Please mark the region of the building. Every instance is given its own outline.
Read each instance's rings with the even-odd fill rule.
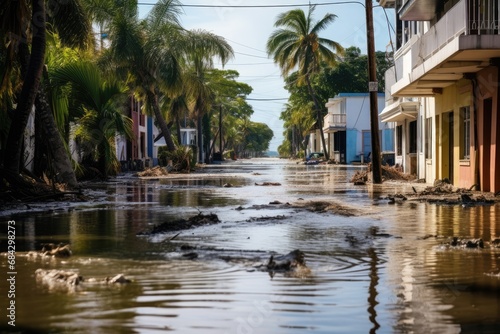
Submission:
[[[469,188],[475,185],[478,190],[495,192],[500,191],[500,118],[499,110],[500,94],[499,85],[500,49],[500,3],[496,0],[378,0],[381,6],[395,8],[396,16],[396,48],[394,56],[394,66],[386,72],[386,106],[381,116],[384,122],[396,122],[396,157],[408,172],[416,171],[419,178],[425,178],[427,182],[447,178],[455,186]]]
[[[336,162],[349,164],[359,162],[365,162],[369,160],[372,151],[371,146],[370,111],[369,93],[341,93],[328,101],[325,106],[328,108],[328,114],[324,117],[323,128],[326,143],[330,158],[335,160]],[[381,146],[381,150],[391,153],[394,151],[394,139],[392,123],[379,123]],[[318,129],[310,135],[309,153],[320,151],[321,145],[321,140]],[[383,93],[378,93],[378,107],[381,111],[385,104]]]
[[[133,120],[133,127],[134,139],[128,140],[122,136],[117,136],[116,141],[117,158],[121,162],[122,170],[141,169],[144,167],[151,167],[158,164],[157,154],[159,149],[154,145],[154,138],[158,135],[159,131],[154,124],[153,117],[142,114],[142,103],[131,96],[128,111],[128,116]]]

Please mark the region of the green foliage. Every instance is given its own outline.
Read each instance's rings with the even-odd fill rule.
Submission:
[[[320,105],[324,106],[328,101],[328,99],[333,97],[342,92],[357,93],[364,93],[368,91],[368,62],[367,55],[362,55],[360,49],[356,47],[350,47],[345,50],[343,58],[335,67],[331,67],[324,63],[319,73],[311,77],[311,82]],[[283,144],[283,148],[280,154],[284,154],[287,149],[293,155],[298,154],[303,150],[300,146],[302,141],[314,124],[312,120],[314,116],[314,108],[310,101],[310,96],[307,87],[298,85],[297,84],[299,74],[295,71],[285,79],[286,84],[285,88],[290,92],[290,97],[287,105],[281,114],[280,118],[284,121],[285,133],[285,139]],[[392,64],[388,62],[384,51],[376,52],[377,64],[377,76],[380,92],[384,91],[385,83],[384,76],[386,71]],[[322,111],[323,117],[327,112],[326,107]],[[294,136],[289,135],[294,127]]]
[[[268,150],[270,141],[273,137],[273,131],[269,128],[267,124],[255,122],[250,122],[245,130],[244,143],[244,151],[262,153]]]
[[[304,83],[304,81],[310,74],[319,72],[321,62],[325,62],[332,66],[336,64],[338,58],[336,52],[342,53],[343,49],[339,43],[325,38],[320,38],[318,34],[337,18],[335,14],[327,13],[320,21],[313,21],[313,16],[316,6],[310,4],[308,15],[301,9],[296,9],[280,14],[276,20],[275,25],[278,29],[273,32],[269,38],[267,44],[268,53],[273,56],[274,62],[278,64],[284,77],[296,69],[300,75],[297,82],[299,84]]]
[[[190,146],[179,146],[173,151],[169,151],[166,146],[163,146],[158,149],[158,158],[161,166],[167,166],[169,161],[172,161],[172,166],[174,171],[183,172],[190,172],[194,168],[196,161],[193,157],[196,158],[196,154]]]
[[[362,54],[359,48],[355,47],[351,47],[346,49],[345,55],[342,61],[334,68],[324,67],[320,74],[315,78],[314,83],[319,96],[321,96],[322,102],[327,102],[329,97],[333,97],[339,93],[345,92],[354,93],[363,93],[368,92],[368,56]],[[377,76],[379,92],[384,92],[385,88],[385,71],[392,65],[387,61],[385,52],[376,51]]]
[[[84,157],[98,163],[98,167],[103,175],[114,174],[118,171],[119,165],[115,148],[115,136],[122,133],[128,138],[133,138],[132,120],[122,113],[126,101],[125,88],[118,82],[111,77],[104,79],[99,70],[94,64],[86,61],[77,61],[57,69],[52,75],[52,83],[59,88],[69,84],[73,101],[71,105],[79,109],[81,115],[76,124],[75,136],[81,147]]]
[[[273,56],[274,61],[278,64],[281,69],[282,75],[286,78],[292,71],[296,70],[296,77],[293,81],[293,85],[297,87],[306,85],[310,97],[314,104],[316,116],[316,123],[319,130],[326,159],[329,159],[322,127],[323,115],[324,115],[322,105],[318,100],[315,88],[312,83],[313,76],[319,73],[323,64],[334,67],[340,59],[337,57],[343,53],[343,49],[340,44],[330,39],[319,37],[318,33],[327,28],[330,23],[334,22],[336,15],[328,13],[319,21],[313,21],[313,14],[316,7],[310,4],[307,16],[302,9],[292,10],[279,15],[275,24],[278,29],[273,32],[269,38],[267,44],[267,48],[268,54]]]

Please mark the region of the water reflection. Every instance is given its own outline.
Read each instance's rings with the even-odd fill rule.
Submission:
[[[391,184],[354,187],[347,180],[357,169],[334,166],[307,166],[277,162],[267,163],[261,160],[254,164],[247,163],[230,167],[239,177],[212,177],[204,181],[190,179],[134,181],[104,185],[109,197],[98,205],[77,207],[73,210],[16,216],[17,235],[16,244],[19,251],[39,249],[43,242],[70,242],[75,255],[70,259],[29,261],[18,256],[18,326],[43,332],[152,333],[168,330],[183,333],[368,333],[423,333],[494,332],[500,327],[500,277],[484,274],[500,270],[500,250],[488,247],[481,249],[454,249],[444,245],[449,237],[458,236],[489,240],[500,237],[500,206],[457,207],[420,203],[388,204],[379,198],[391,193],[412,192],[407,186]],[[33,272],[39,268],[77,269],[85,277],[104,277],[122,273],[134,281],[130,285],[119,287],[93,285],[71,295],[50,293],[34,283]],[[201,210],[217,213],[224,223],[182,232],[176,239],[137,237],[138,233],[162,222],[196,214]],[[253,204],[267,204],[272,200],[293,201],[300,197],[307,199],[327,198],[359,208],[359,215],[352,217],[281,208],[251,209]],[[311,274],[294,276],[256,271],[254,266],[265,262],[271,254],[284,254],[294,249],[304,250]],[[180,248],[189,243],[200,256],[195,261],[185,258]],[[267,182],[280,182],[283,186],[265,187],[255,185]],[[0,295],[6,295],[6,286],[1,284]],[[223,188],[224,183],[233,183],[233,188]],[[0,221],[1,231],[5,231],[5,221]],[[249,209],[235,210],[241,204]],[[2,258],[2,268],[6,269],[6,260]],[[280,219],[255,219],[280,216]],[[0,231],[3,243],[7,234]]]
[[[379,304],[377,300],[378,293],[377,290],[377,286],[379,281],[378,272],[378,257],[376,251],[372,248],[368,249],[368,254],[370,258],[370,271],[369,275],[370,279],[369,290],[369,295],[368,299],[369,305],[368,309],[369,317],[370,322],[373,323],[373,327],[370,329],[370,333],[376,333],[380,326],[380,325],[377,321],[377,317],[376,306]]]

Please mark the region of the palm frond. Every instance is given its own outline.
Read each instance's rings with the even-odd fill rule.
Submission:
[[[64,1],[54,2],[54,6],[48,6],[47,11],[50,20],[53,24],[53,26],[58,32],[61,40],[63,44],[74,47],[86,48],[94,44],[94,42],[92,26],[89,18],[80,0],[68,0]]]
[[[329,13],[327,13],[320,21],[316,22],[312,28],[310,29],[310,33],[313,34],[319,34],[322,30],[326,29],[328,25],[334,22],[337,17],[337,15]]]
[[[101,106],[100,93],[99,91],[101,83],[101,76],[96,66],[86,61],[77,62],[71,63],[56,70],[52,74],[51,81],[56,86],[63,86],[70,83],[74,92],[78,95],[79,99],[88,107],[93,109],[97,109]]]
[[[146,21],[148,26],[148,30],[154,31],[166,24],[168,25],[172,24],[180,26],[179,16],[182,12],[182,4],[177,0],[159,0],[155,5],[149,13]]]

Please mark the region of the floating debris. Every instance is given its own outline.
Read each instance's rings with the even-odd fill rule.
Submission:
[[[103,279],[99,280],[95,278],[90,278],[86,280],[76,271],[69,271],[54,269],[50,270],[40,269],[35,270],[35,277],[37,282],[52,292],[56,291],[70,293],[76,292],[78,288],[82,288],[84,283],[109,285],[116,284],[127,284],[132,282],[128,279],[122,274],[119,274],[112,277],[107,277]]]
[[[210,225],[221,223],[217,215],[212,213],[210,214],[203,214],[200,212],[199,214],[188,219],[181,219],[173,221],[168,221],[161,224],[155,226],[149,231],[140,232],[138,235],[150,235],[168,232],[183,230],[189,229],[201,226]]]
[[[281,186],[281,183],[277,182],[264,182],[261,184],[255,183],[256,186]]]
[[[167,169],[163,167],[159,166],[157,166],[155,167],[146,169],[146,170],[139,172],[138,171],[136,175],[139,177],[153,177],[166,176],[169,174]]]

